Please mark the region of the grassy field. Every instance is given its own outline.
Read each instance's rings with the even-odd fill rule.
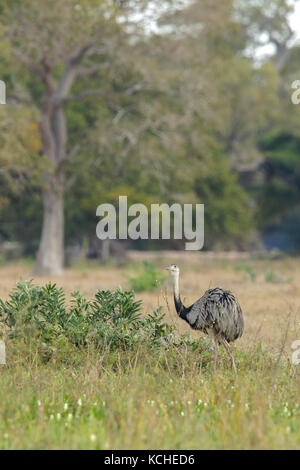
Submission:
[[[205,341],[206,349],[192,352],[174,347],[154,354],[144,344],[133,351],[98,351],[91,347],[83,351],[70,347],[63,357],[52,359],[46,363],[40,360],[36,350],[20,340],[9,341],[7,345],[7,366],[1,367],[0,414],[0,449],[62,449],[295,449],[300,447],[300,366],[291,365],[291,342],[300,339],[300,260],[289,258],[275,260],[267,259],[214,259],[193,255],[180,260],[161,255],[152,259],[159,270],[172,261],[180,265],[182,298],[186,304],[194,302],[209,287],[218,286],[231,289],[237,296],[243,309],[245,320],[245,332],[234,348],[238,371],[237,377],[232,373],[227,356],[222,352],[217,375],[213,375],[210,361],[212,352],[209,341]],[[51,279],[64,288],[68,299],[72,291],[78,290],[87,297],[92,297],[98,289],[115,289],[119,285],[129,287],[129,277],[137,271],[133,265],[100,267],[93,263],[80,265],[68,270],[63,278]],[[162,306],[168,323],[174,326],[176,336],[188,332],[192,338],[202,338],[201,333],[193,332],[176,316],[170,283],[162,284],[152,292],[138,292],[135,297],[142,300],[144,313],[150,313],[158,306]],[[0,267],[0,298],[6,299],[18,280],[31,278],[31,265],[24,262],[14,263]],[[37,284],[45,284],[49,279],[35,278]]]

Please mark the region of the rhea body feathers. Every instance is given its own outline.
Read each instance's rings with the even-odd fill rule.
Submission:
[[[242,336],[244,328],[244,322],[241,308],[233,293],[217,287],[207,290],[202,297],[198,299],[195,303],[188,307],[184,306],[181,300],[179,286],[179,270],[178,266],[172,264],[166,268],[171,272],[173,278],[174,296],[174,301],[176,310],[179,316],[189,324],[194,330],[200,330],[205,333],[212,335],[217,349],[218,344],[223,344],[230,355],[228,347],[230,342],[234,341],[238,338]],[[231,356],[233,368],[235,368],[233,356]]]

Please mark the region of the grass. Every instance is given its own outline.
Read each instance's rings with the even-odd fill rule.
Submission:
[[[255,282],[257,276],[252,267],[248,264],[242,263],[244,264],[238,264],[235,269],[238,272],[245,272],[249,278],[249,279],[251,282]]]
[[[277,284],[285,283],[289,283],[293,280],[292,279],[289,275],[289,277],[286,277],[279,273],[274,272],[272,269],[269,269],[265,274],[265,282],[274,283],[279,283]]]
[[[210,362],[212,353],[209,339],[189,329],[174,313],[171,288],[167,286],[165,290],[140,294],[136,297],[143,301],[143,313],[151,312],[160,304],[166,313],[166,321],[173,326],[175,335],[190,334],[190,340],[154,349],[144,342],[129,350],[90,346],[83,350],[70,344],[66,345],[59,355],[54,355],[46,362],[42,359],[35,341],[29,342],[21,338],[7,340],[7,366],[0,368],[1,381],[0,398],[0,449],[300,449],[300,366],[291,365],[291,343],[300,338],[299,319],[300,297],[298,259],[275,260],[251,261],[249,265],[257,275],[251,283],[235,268],[239,261],[222,265],[213,261],[183,265],[181,287],[186,304],[193,302],[212,284],[232,289],[237,295],[243,308],[246,326],[244,336],[236,343],[234,352],[239,376],[233,376],[228,358],[222,350],[217,375],[213,376]],[[55,280],[67,293],[67,303],[71,292],[78,289],[90,299],[98,288],[115,289],[129,273],[131,268],[118,269],[110,267],[95,273],[87,268],[83,270],[69,270],[64,278]],[[28,266],[21,263],[14,263],[0,268],[0,297],[7,298],[19,277],[29,278]],[[292,279],[290,283],[264,283],[264,273],[270,269]],[[161,260],[161,269],[165,264],[174,260]],[[38,283],[42,284],[50,279],[39,278]]]
[[[210,372],[208,363],[201,366],[200,356],[186,355],[180,351],[171,351],[153,357],[145,348],[128,356],[119,352],[113,356],[91,350],[86,353],[78,352],[65,362],[41,364],[34,350],[20,353],[20,343],[15,351],[11,346],[8,360],[10,366],[2,370],[0,398],[2,419],[0,423],[1,449],[63,449],[229,449],[267,449],[300,448],[299,420],[300,416],[298,387],[291,367],[279,364],[259,348],[240,355],[238,378],[234,378],[223,355],[219,373],[215,378]]]

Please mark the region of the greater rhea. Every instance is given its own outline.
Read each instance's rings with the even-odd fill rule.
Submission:
[[[244,323],[242,311],[240,306],[234,295],[229,291],[217,287],[207,290],[202,297],[189,307],[185,307],[181,300],[179,286],[179,275],[180,271],[178,265],[172,264],[165,268],[170,271],[173,279],[174,295],[174,301],[177,314],[190,325],[190,327],[196,330],[200,330],[206,334],[211,335],[214,345],[214,370],[216,370],[217,361],[219,349],[219,344],[223,345],[231,360],[232,368],[236,373],[236,367],[233,354],[231,350],[230,343],[243,335]]]

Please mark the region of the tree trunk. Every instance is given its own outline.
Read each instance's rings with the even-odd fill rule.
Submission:
[[[105,263],[109,260],[110,256],[111,240],[109,239],[107,239],[102,241],[101,258],[101,260]]]
[[[43,221],[41,237],[34,272],[39,275],[62,275],[64,264],[64,176],[62,164],[66,156],[66,149],[67,133],[64,112],[62,104],[57,105],[55,101],[55,82],[51,76],[45,73],[44,80],[47,91],[44,97],[43,102],[40,125],[44,155],[49,160],[51,173],[45,173],[45,186],[42,194],[43,202]]]
[[[43,195],[43,222],[41,238],[34,272],[40,275],[63,275],[64,257],[64,219],[63,196],[63,187],[59,184],[55,184],[54,187],[44,190]]]
[[[42,101],[40,127],[43,146],[43,154],[50,164],[50,174],[46,171],[45,178],[46,186],[43,191],[43,222],[41,238],[34,273],[41,275],[62,275],[64,264],[64,177],[63,163],[66,159],[67,131],[64,108],[64,104],[77,73],[77,67],[91,46],[85,46],[74,56],[70,56],[66,62],[65,69],[59,82],[54,77],[46,57],[42,61],[42,72],[40,72],[45,88],[45,93]]]

